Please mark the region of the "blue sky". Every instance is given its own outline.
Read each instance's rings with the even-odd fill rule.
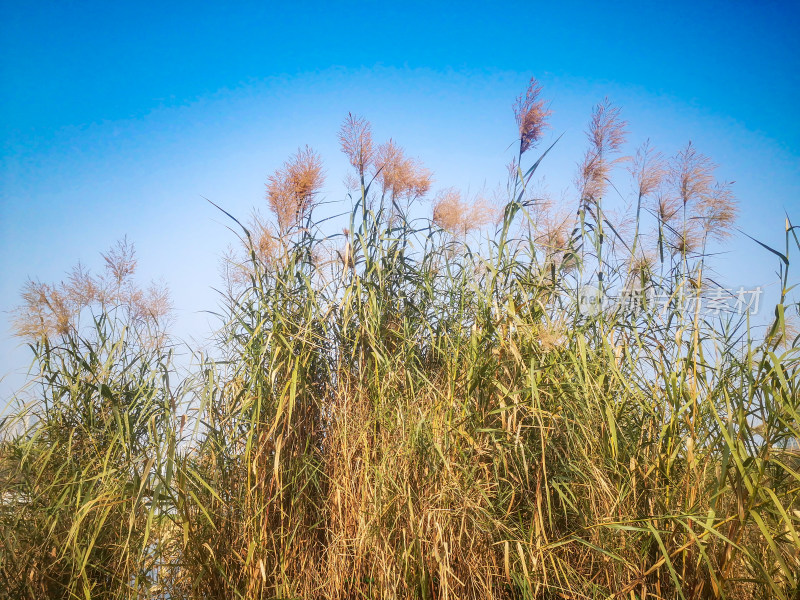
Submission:
[[[165,279],[173,291],[180,335],[203,335],[208,326],[204,309],[214,309],[219,257],[232,240],[220,215],[201,198],[208,197],[241,217],[263,202],[265,178],[301,144],[310,144],[324,156],[328,177],[324,195],[330,200],[342,197],[346,160],[337,152],[336,131],[349,110],[371,119],[378,139],[394,138],[435,172],[436,187],[458,186],[472,189],[501,180],[515,130],[510,105],[533,74],[542,81],[554,112],[550,136],[566,134],[543,167],[544,184],[555,196],[568,187],[583,148],[583,131],[593,104],[607,96],[621,106],[631,129],[631,147],[647,138],[669,155],[690,140],[720,164],[719,178],[732,181],[741,205],[741,228],[769,244],[781,242],[784,210],[800,223],[800,40],[799,2],[517,3],[234,3],[155,3],[61,2],[0,3],[0,311],[10,310],[26,277],[57,280],[77,261],[99,269],[99,253],[127,234],[137,247],[142,277]],[[730,285],[767,285],[774,281],[775,260],[740,235],[718,265]],[[0,313],[0,375],[25,369],[27,354],[11,336],[6,313]],[[19,381],[19,374],[0,382],[0,399]]]

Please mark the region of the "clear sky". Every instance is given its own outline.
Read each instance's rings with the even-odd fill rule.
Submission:
[[[308,143],[323,155],[328,173],[325,195],[329,201],[342,197],[346,160],[337,152],[336,131],[349,110],[371,119],[378,142],[391,136],[434,171],[437,187],[475,188],[501,180],[515,134],[511,104],[533,74],[542,81],[553,112],[551,135],[566,134],[544,166],[545,184],[556,197],[568,187],[583,148],[583,132],[593,104],[607,96],[622,107],[631,129],[631,148],[647,137],[669,156],[690,140],[721,165],[717,176],[732,181],[741,205],[740,227],[768,244],[782,243],[784,210],[800,223],[800,2],[693,2],[356,3],[217,3],[71,2],[0,2],[0,312],[12,308],[27,277],[56,281],[77,261],[99,270],[99,253],[126,234],[137,246],[142,277],[165,279],[173,291],[180,335],[202,337],[208,327],[204,309],[215,309],[219,257],[232,239],[221,216],[201,198],[206,196],[243,218],[263,200],[265,179],[297,146]],[[728,285],[768,285],[774,282],[775,258],[739,235],[718,265]],[[0,404],[18,380],[29,354],[11,336],[6,311],[0,314],[0,377]]]

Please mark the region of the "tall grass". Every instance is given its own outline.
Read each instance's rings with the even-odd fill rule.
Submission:
[[[710,290],[705,245],[730,226],[735,206],[725,186],[713,187],[709,161],[689,146],[670,165],[645,149],[632,168],[638,185],[628,234],[604,204],[625,132],[617,110],[607,103],[598,106],[589,129],[590,148],[580,167],[575,215],[556,218],[530,184],[549,149],[523,167],[538,144],[547,114],[535,81],[516,104],[521,146],[496,216],[486,219],[491,203],[443,199],[432,219],[414,217],[413,203],[430,188],[430,173],[392,144],[373,151],[369,123],[351,115],[339,136],[354,168],[347,227],[335,236],[314,216],[321,175],[319,158],[306,148],[269,180],[275,222],[235,223],[245,252],[232,263],[215,349],[186,381],[178,383],[165,337],[148,321],[101,306],[90,326],[39,332],[33,347],[40,372],[31,402],[5,418],[0,458],[3,498],[0,506],[2,595],[18,598],[796,598],[800,575],[799,351],[791,332],[790,254],[800,249],[796,229],[787,222],[785,248],[769,249],[780,263],[783,290],[769,331],[758,336],[744,315],[712,316],[687,301]],[[651,294],[638,305],[586,311],[585,285],[607,293],[646,288]]]

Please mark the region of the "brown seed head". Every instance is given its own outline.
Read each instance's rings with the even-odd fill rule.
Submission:
[[[17,336],[32,339],[38,339],[68,332],[72,322],[72,313],[64,296],[55,286],[29,280],[22,289],[21,296],[22,304],[14,310],[13,326]]]
[[[702,197],[697,204],[698,215],[705,233],[718,241],[722,241],[730,236],[738,214],[738,208],[736,200],[729,183],[715,184],[707,194]]]
[[[254,249],[258,260],[264,265],[272,265],[281,253],[281,248],[280,239],[272,226],[258,217],[254,217],[252,224]]]
[[[317,195],[324,182],[324,177],[321,158],[309,147],[300,150],[269,178],[267,185],[267,198],[269,206],[276,218],[280,230],[283,234],[296,225],[305,217],[316,202]]]
[[[509,182],[513,184],[514,180],[515,182],[519,176],[519,169],[516,157],[513,157],[506,166],[507,172],[508,172]]]
[[[591,144],[579,166],[579,171],[576,183],[580,192],[582,202],[595,203],[601,199],[608,185],[608,177],[613,165],[621,159],[612,159],[614,155],[618,154],[625,141],[627,123],[620,118],[620,108],[615,106],[607,99],[595,106],[586,135]]]
[[[581,200],[585,202],[594,203],[601,199],[607,186],[607,179],[610,169],[608,162],[591,150],[587,150],[582,163],[579,166],[579,171],[576,183],[580,191]]]
[[[152,319],[158,321],[167,317],[172,312],[172,303],[170,293],[168,287],[163,283],[151,283],[148,289],[143,303],[141,307],[143,314]]]
[[[531,78],[528,88],[525,93],[519,96],[513,105],[513,109],[520,136],[520,154],[523,154],[537,143],[541,137],[544,129],[548,127],[547,118],[553,113],[545,107],[544,100],[540,99],[542,89],[541,85],[535,78]]]
[[[613,105],[609,99],[605,98],[601,103],[595,106],[589,128],[586,133],[592,147],[598,155],[609,155],[618,153],[626,138],[627,122],[620,118],[621,108]]]
[[[713,183],[713,173],[717,166],[706,156],[698,152],[690,141],[686,147],[677,154],[672,160],[669,171],[669,178],[670,182],[684,206],[701,199],[710,194]]]
[[[690,254],[700,251],[702,244],[702,233],[696,225],[695,220],[683,228],[676,230],[671,230],[667,237],[669,246],[674,255],[683,255]]]
[[[81,308],[87,306],[91,303],[96,300],[100,292],[98,284],[95,280],[83,267],[80,262],[71,272],[66,283],[64,285],[65,291],[70,298]]]
[[[471,204],[462,200],[460,192],[454,188],[448,188],[438,193],[433,205],[433,222],[440,227],[448,232],[460,235],[465,235],[471,231],[478,229],[497,220],[496,209],[485,197],[480,196]]]
[[[391,140],[388,142],[380,145],[377,150],[374,162],[376,177],[385,193],[389,194],[393,199],[402,199],[411,200],[424,196],[429,190],[432,180],[432,173],[415,159],[406,157],[402,148]]]
[[[547,260],[555,260],[568,248],[571,223],[571,216],[566,210],[554,208],[552,201],[548,200],[542,203],[536,215],[536,227],[535,242],[543,248]]]
[[[443,229],[453,232],[460,232],[465,218],[466,208],[462,201],[460,192],[454,188],[448,188],[438,192],[433,205],[433,222]]]
[[[650,252],[641,252],[635,257],[631,257],[628,261],[629,276],[628,289],[642,289],[652,278],[657,261],[656,256]]]
[[[659,190],[653,201],[653,207],[659,220],[663,223],[668,224],[680,213],[681,202],[679,197],[664,190]]]
[[[637,194],[640,199],[648,197],[658,190],[667,173],[667,164],[663,156],[660,152],[654,150],[648,139],[637,151],[629,170],[634,179],[637,190]]]
[[[105,261],[106,275],[93,277],[80,264],[71,271],[66,281],[50,285],[32,281],[26,282],[21,294],[21,303],[13,312],[13,324],[16,335],[31,339],[67,334],[79,327],[80,316],[83,310],[94,305],[101,311],[119,307],[125,310],[128,318],[134,321],[146,321],[159,325],[171,311],[168,291],[165,286],[152,286],[146,294],[135,283],[132,277],[136,267],[136,260],[133,246],[124,239],[108,252],[102,255]]]
[[[371,128],[371,124],[366,120],[349,113],[341,127],[339,133],[339,138],[342,150],[347,155],[351,165],[357,169],[359,175],[363,176],[366,169],[371,165],[374,158],[374,153]]]
[[[101,254],[105,261],[106,265],[106,269],[114,282],[119,286],[129,279],[135,273],[137,265],[134,246],[126,240],[128,238],[124,238],[106,253]]]

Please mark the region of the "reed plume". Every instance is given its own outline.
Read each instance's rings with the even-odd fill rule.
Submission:
[[[558,262],[568,248],[570,232],[572,225],[571,215],[562,207],[556,207],[551,199],[542,199],[534,205],[533,216],[535,220],[535,227],[534,240],[544,250],[545,260]]]
[[[392,140],[378,146],[375,155],[374,163],[375,177],[381,186],[384,194],[389,196],[393,200],[402,199],[409,202],[413,200],[424,196],[429,191],[432,181],[432,173],[422,165],[420,161],[406,156],[404,150]]]
[[[683,206],[687,206],[704,198],[710,194],[714,179],[713,174],[717,166],[711,159],[699,152],[690,141],[684,148],[675,155],[670,166],[669,173],[670,182]]]
[[[93,276],[79,264],[71,270],[66,281],[50,284],[30,280],[24,285],[21,295],[22,302],[12,313],[12,323],[17,336],[33,341],[68,335],[79,330],[81,313],[87,309],[100,313],[116,310],[123,310],[131,320],[163,328],[172,311],[170,295],[166,285],[152,283],[144,290],[134,280],[137,264],[134,245],[124,239],[102,255],[105,268],[105,274]]]
[[[717,183],[701,198],[696,207],[697,215],[705,236],[710,237],[718,241],[723,241],[731,236],[738,214],[738,207],[736,199],[731,188],[732,183]]]
[[[484,196],[479,196],[471,203],[462,200],[461,193],[455,188],[448,188],[438,193],[433,203],[433,222],[444,230],[460,235],[465,236],[471,231],[481,228],[497,220],[497,210]]]
[[[349,113],[341,127],[338,135],[341,148],[349,160],[351,164],[357,171],[362,179],[365,172],[372,164],[375,154],[373,147],[371,124],[365,119]]]
[[[589,142],[589,146],[579,167],[578,177],[576,181],[582,203],[588,205],[595,204],[601,200],[608,185],[608,178],[612,167],[622,159],[613,157],[619,154],[621,148],[625,141],[627,124],[620,116],[621,109],[614,106],[607,97],[604,101],[595,106],[586,135]]]
[[[518,127],[520,144],[519,151],[520,156],[536,145],[541,138],[543,132],[548,126],[547,119],[552,113],[545,105],[545,101],[540,98],[542,91],[542,86],[535,78],[531,78],[529,85],[525,93],[519,96],[513,105],[514,116]]]
[[[306,146],[298,151],[277,170],[270,176],[266,185],[268,205],[276,219],[279,230],[282,235],[287,233],[304,219],[317,201],[317,196],[324,182],[324,175],[321,158],[310,147]]]
[[[637,151],[628,168],[634,180],[636,196],[639,200],[653,196],[659,189],[668,173],[668,163],[662,153],[654,149],[648,138]]]

